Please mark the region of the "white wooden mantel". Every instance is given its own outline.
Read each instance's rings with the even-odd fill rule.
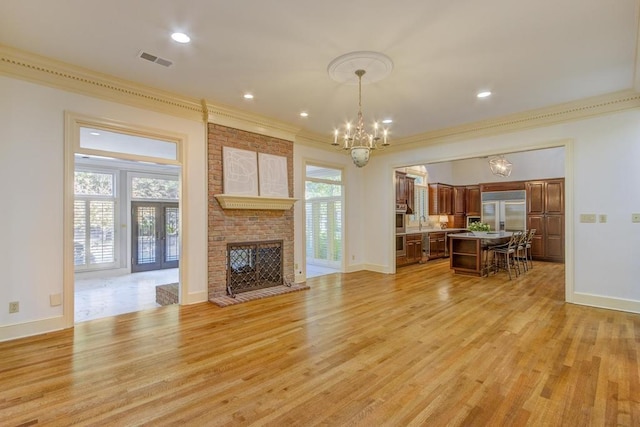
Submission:
[[[218,201],[223,209],[234,209],[257,210],[289,210],[298,199],[294,198],[281,198],[257,196],[247,196],[223,194],[213,195]]]

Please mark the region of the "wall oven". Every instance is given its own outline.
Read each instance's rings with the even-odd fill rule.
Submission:
[[[402,234],[403,235],[396,235],[396,257],[405,256],[406,256],[406,235]]]
[[[406,231],[406,214],[404,213],[400,213],[396,212],[395,217],[395,223],[396,233],[405,233]]]

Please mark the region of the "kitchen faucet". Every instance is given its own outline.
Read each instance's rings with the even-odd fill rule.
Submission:
[[[422,230],[423,220],[426,222],[426,217],[423,215],[419,217],[419,231],[421,231]]]

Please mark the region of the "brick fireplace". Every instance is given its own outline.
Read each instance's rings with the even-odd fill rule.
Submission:
[[[213,195],[223,193],[223,172],[222,147],[224,146],[287,157],[287,166],[289,197],[293,197],[293,142],[240,130],[216,124],[208,123],[208,294],[209,300],[227,295],[227,244],[233,243],[282,240],[282,274],[285,283],[294,283],[294,232],[293,209],[283,210],[249,210],[223,209]]]

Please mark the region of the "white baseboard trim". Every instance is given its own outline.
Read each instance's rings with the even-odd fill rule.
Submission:
[[[181,305],[186,305],[199,303],[208,301],[208,291],[198,291],[200,292],[196,292],[187,294],[187,301],[183,301]]]
[[[622,311],[636,313],[640,313],[640,301],[623,299],[590,294],[574,292],[572,296],[566,302],[599,308],[601,308]]]
[[[32,336],[65,329],[65,325],[64,316],[60,316],[51,318],[28,322],[4,326],[0,327],[0,342],[5,341]]]
[[[376,272],[380,273],[389,274],[391,273],[391,269],[390,267],[385,265],[369,264],[364,264],[360,266],[359,270],[364,270]]]

